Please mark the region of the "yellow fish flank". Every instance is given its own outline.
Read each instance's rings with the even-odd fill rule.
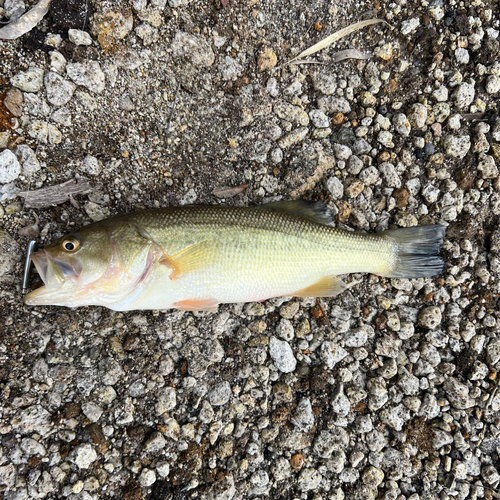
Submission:
[[[278,296],[333,296],[343,291],[346,285],[336,276],[347,273],[366,272],[389,277],[415,278],[435,275],[441,272],[444,263],[437,255],[443,240],[445,228],[437,225],[391,230],[376,234],[365,234],[341,230],[328,225],[330,218],[323,203],[297,202],[274,203],[252,208],[208,206],[195,206],[147,210],[118,216],[86,226],[77,232],[65,235],[31,257],[45,285],[26,295],[25,302],[29,305],[55,305],[73,307],[92,305],[104,306],[114,310],[159,309],[215,310],[220,303],[259,301]]]

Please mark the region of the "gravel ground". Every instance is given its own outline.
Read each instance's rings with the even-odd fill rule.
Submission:
[[[0,497],[4,500],[36,498],[101,499],[363,499],[500,498],[500,395],[496,387],[500,364],[500,231],[499,4],[490,0],[393,2],[230,0],[226,9],[215,0],[55,1],[39,26],[18,40],[0,42]],[[322,200],[333,210],[336,225],[368,231],[435,223],[449,226],[442,252],[446,269],[437,279],[387,279],[364,275],[349,275],[350,289],[334,299],[275,299],[260,303],[221,306],[217,314],[159,311],[123,314],[96,307],[75,310],[22,306],[22,257],[37,214],[41,245],[75,227],[132,209],[193,203],[252,205],[280,197]],[[87,179],[95,183],[93,191],[56,206],[29,209],[18,192],[56,185],[71,179]],[[278,66],[326,36],[354,22],[375,17],[388,21],[351,35],[311,58],[323,64]],[[34,3],[30,0],[0,0],[0,14],[11,19]],[[369,55],[369,59],[334,62],[336,51],[353,47]],[[214,195],[213,190],[249,183],[247,190],[225,199]]]

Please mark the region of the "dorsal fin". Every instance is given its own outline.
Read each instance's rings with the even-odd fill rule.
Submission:
[[[307,200],[293,200],[291,201],[281,201],[269,203],[256,207],[260,209],[288,213],[292,215],[304,218],[316,223],[327,225],[332,224],[332,215],[330,211],[323,202],[319,201],[316,202]]]

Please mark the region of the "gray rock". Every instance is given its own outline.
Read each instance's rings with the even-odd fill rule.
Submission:
[[[48,72],[44,79],[44,83],[46,91],[47,99],[50,103],[56,106],[62,106],[69,102],[75,90],[76,86],[72,82],[65,80],[60,74],[53,72]]]
[[[333,200],[339,200],[343,198],[344,192],[344,188],[342,183],[337,176],[332,176],[327,179],[326,183],[326,187],[330,194]]]
[[[487,360],[490,364],[494,365],[498,363],[500,360],[500,339],[492,339],[487,346],[486,351],[487,356]]]
[[[299,402],[296,408],[294,415],[291,420],[293,424],[297,427],[299,431],[305,432],[309,431],[314,424],[314,416],[311,403],[308,398],[302,398]]]
[[[386,438],[379,430],[373,430],[366,435],[366,442],[369,450],[373,452],[379,452],[387,446],[388,442]]]
[[[190,34],[182,32],[177,32],[172,43],[171,48],[173,57],[184,58],[188,60],[192,64],[197,67],[209,67],[215,62],[215,54],[208,43],[203,36]]]
[[[410,414],[408,410],[404,405],[391,406],[393,407],[383,409],[380,413],[380,419],[384,424],[388,425],[397,431],[401,431],[406,422],[410,419]]]
[[[458,64],[468,64],[470,57],[469,52],[466,48],[459,47],[455,49],[454,53],[456,60]]]
[[[320,358],[326,365],[331,370],[334,366],[348,355],[347,351],[337,344],[331,341],[324,341],[321,346],[320,353]]]
[[[309,116],[314,126],[318,128],[325,128],[329,127],[329,119],[327,115],[322,111],[318,109],[314,109],[309,112]]]
[[[68,459],[73,463],[80,469],[88,469],[97,458],[97,454],[93,446],[89,443],[85,443],[76,446],[69,454]]]
[[[177,404],[177,400],[175,388],[171,387],[166,387],[157,391],[156,397],[155,410],[158,415],[162,415],[167,412],[173,410]]]
[[[292,131],[290,134],[289,134],[279,140],[278,144],[280,148],[285,149],[294,145],[302,141],[307,135],[310,129],[306,127],[300,127]]]
[[[271,465],[271,470],[275,480],[278,481],[284,480],[290,476],[291,468],[289,460],[281,456],[276,459]]]
[[[76,29],[68,29],[68,37],[71,42],[76,45],[79,46],[79,45],[88,46],[92,44],[92,39],[88,32]]]
[[[91,155],[87,155],[82,162],[79,168],[82,172],[92,176],[99,175],[101,171],[101,167],[97,158]]]
[[[16,469],[13,464],[7,464],[9,465],[0,466],[0,485],[5,485],[9,490],[15,486],[17,477],[17,473]]]
[[[220,406],[224,405],[229,402],[232,396],[232,391],[229,382],[222,382],[213,386],[208,393],[208,399],[209,403],[213,406]]]
[[[234,80],[244,72],[244,67],[239,63],[237,59],[229,56],[226,56],[223,61],[219,66],[220,71],[223,79],[227,81]]]
[[[298,486],[301,491],[311,491],[317,489],[322,479],[321,473],[317,470],[313,468],[306,468],[301,471],[298,480]]]
[[[35,405],[19,410],[14,416],[11,421],[13,428],[18,432],[22,434],[27,434],[36,432],[44,436],[48,434],[52,429],[51,414],[40,405]]]
[[[50,115],[51,120],[57,123],[66,127],[70,127],[72,124],[72,119],[70,111],[66,107],[62,107],[57,109]]]
[[[85,63],[67,63],[66,70],[69,77],[75,84],[83,86],[93,92],[100,93],[105,89],[105,75],[97,61],[90,61]]]
[[[392,163],[384,162],[379,165],[380,172],[384,178],[387,186],[393,188],[401,188],[401,181],[396,169]]]
[[[356,418],[354,428],[357,434],[366,434],[372,431],[373,429],[373,424],[370,415],[361,415]]]
[[[82,404],[82,411],[87,418],[92,422],[97,422],[100,418],[102,416],[103,410],[101,407],[96,404],[92,402],[87,402]]]
[[[388,131],[384,130],[380,131],[377,137],[377,141],[387,148],[393,148],[394,146],[393,137],[392,133]]]
[[[162,461],[157,463],[156,468],[157,472],[160,477],[164,478],[168,477],[170,470],[170,466],[168,462],[166,461]]]
[[[474,399],[469,396],[469,390],[467,385],[460,382],[454,377],[448,377],[443,384],[443,388],[448,399],[451,405],[458,409],[465,409],[473,407],[475,403]]]
[[[346,416],[350,413],[351,405],[349,399],[345,394],[343,384],[339,383],[336,388],[332,396],[331,405],[333,412],[342,417]]]
[[[458,108],[462,109],[466,109],[472,102],[475,96],[475,92],[474,85],[464,82],[457,87],[452,96]]]
[[[313,74],[313,83],[314,89],[320,92],[325,95],[333,95],[337,87],[337,82],[335,76],[322,71]]]
[[[430,306],[423,308],[420,312],[418,317],[418,321],[419,325],[425,328],[431,329],[435,329],[441,324],[442,318],[441,310],[435,306]]]
[[[121,110],[128,111],[132,111],[136,108],[133,102],[129,96],[125,94],[120,97],[118,102],[118,106]]]
[[[103,384],[108,385],[113,385],[120,381],[124,377],[125,373],[121,366],[116,360],[112,359],[108,359],[102,361],[99,365],[99,367],[102,372],[101,380]]]
[[[359,175],[359,180],[360,180],[366,185],[371,185],[377,183],[380,177],[380,174],[376,167],[371,166],[373,167],[368,167],[362,170]]]
[[[15,154],[11,150],[6,149],[0,153],[0,184],[6,184],[11,182],[17,179],[21,173],[21,166]]]
[[[288,342],[279,340],[277,337],[272,336],[269,343],[269,349],[270,355],[279,370],[285,373],[289,373],[294,371],[296,367],[297,362],[293,354],[293,352]]]
[[[489,75],[486,81],[486,92],[489,94],[495,94],[499,92],[500,90],[500,76],[498,75]]]
[[[161,433],[156,430],[149,438],[146,442],[144,449],[145,452],[151,453],[155,454],[164,449],[167,444],[167,442]],[[168,471],[167,474],[168,476]]]
[[[282,339],[286,341],[291,341],[294,337],[294,328],[292,323],[289,319],[282,318],[276,328],[276,334]]]
[[[330,458],[334,451],[341,451],[345,449],[349,442],[349,434],[342,428],[339,427],[332,431],[321,431],[317,436],[313,445],[313,452],[321,458]]]
[[[433,442],[433,447],[437,450],[438,450],[447,445],[452,443],[453,442],[453,438],[450,433],[444,431],[440,429],[435,429],[434,431]]]
[[[274,113],[279,117],[284,120],[294,123],[296,123],[302,126],[307,126],[309,123],[309,117],[305,111],[301,107],[290,104],[284,101],[279,101],[274,104],[273,109]]]
[[[481,468],[481,475],[485,480],[488,484],[492,485],[498,483],[499,480],[500,482],[500,475],[497,469],[492,465],[487,465]]]
[[[351,148],[345,145],[336,143],[333,146],[334,151],[337,159],[346,161],[352,156],[352,152]]]
[[[344,114],[347,114],[351,112],[351,108],[350,104],[346,99],[342,97],[332,96],[326,96],[318,99],[317,104],[318,104],[318,108],[326,114],[330,114],[340,112]]]
[[[38,92],[42,87],[44,70],[40,68],[36,67],[29,67],[26,71],[16,74],[11,80],[11,84],[15,87],[25,92]]]
[[[481,155],[479,163],[477,168],[481,173],[482,179],[493,179],[499,176],[499,170],[496,165],[495,160],[493,156],[487,155]]]
[[[395,129],[401,136],[406,137],[410,134],[411,130],[411,125],[406,115],[402,113],[398,113],[394,115],[392,122]]]
[[[156,482],[156,475],[154,471],[150,469],[146,468],[143,468],[139,477],[139,481],[140,485],[144,488],[146,488],[152,485]]]
[[[188,5],[189,5],[192,0],[168,0],[168,2],[169,6],[173,8],[177,8],[181,6]]]
[[[14,152],[20,163],[22,167],[22,171],[25,176],[29,178],[41,169],[40,163],[37,158],[35,153],[28,145],[22,144],[17,146]]]
[[[44,98],[38,94],[28,93],[24,93],[24,112],[31,115],[44,117],[49,115],[51,110]]]
[[[34,439],[30,438],[23,438],[21,442],[21,448],[27,456],[35,456],[33,455],[46,456],[46,449],[41,443]]]
[[[416,103],[411,106],[409,111],[407,115],[411,126],[417,128],[421,128],[425,126],[427,119],[428,113],[427,109],[424,105],[419,103]]]

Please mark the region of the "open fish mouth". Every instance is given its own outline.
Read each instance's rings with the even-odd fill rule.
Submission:
[[[77,264],[53,258],[44,250],[40,250],[32,254],[31,258],[40,277],[45,285],[38,288],[25,296],[24,300],[27,305],[51,305],[57,303],[54,301],[64,301],[68,300],[67,294],[70,289],[74,289],[76,280],[80,271]]]

